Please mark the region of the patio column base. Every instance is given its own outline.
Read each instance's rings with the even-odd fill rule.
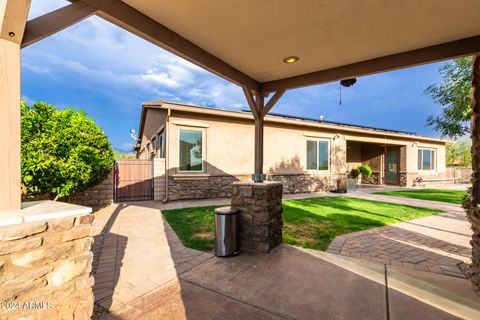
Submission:
[[[239,209],[240,215],[239,224],[240,240],[240,249],[268,253],[282,242],[282,229],[283,225],[282,214],[282,204],[283,186],[281,182],[266,181],[262,183],[255,183],[252,181],[233,182],[231,208]]]
[[[36,201],[22,204],[21,210],[0,213],[0,301],[7,303],[0,311],[0,319],[18,319],[22,318],[47,319],[90,319],[93,312],[94,297],[92,289],[94,279],[91,275],[93,255],[91,249],[93,238],[91,238],[93,217],[91,208],[59,202],[47,201]]]

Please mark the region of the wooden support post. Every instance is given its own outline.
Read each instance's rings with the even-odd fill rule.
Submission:
[[[21,208],[21,186],[20,163],[20,45],[23,35],[27,16],[30,5],[30,1],[26,0],[0,0],[0,111],[1,115],[0,120],[0,140],[3,149],[0,153],[0,211],[17,210]]]
[[[475,290],[480,296],[480,210],[479,206],[480,198],[480,56],[475,56],[473,63],[471,95],[471,105],[472,109],[471,122],[472,156],[472,167],[473,171],[472,176],[471,202],[470,215],[470,220],[472,224],[472,231],[473,231],[471,244],[472,246],[472,256],[471,279]]]
[[[277,91],[265,105],[265,95],[262,93],[254,93],[247,88],[243,88],[248,103],[254,117],[255,125],[255,136],[254,173],[251,178],[255,182],[263,182],[266,178],[263,172],[264,148],[264,117],[273,107],[286,90]]]

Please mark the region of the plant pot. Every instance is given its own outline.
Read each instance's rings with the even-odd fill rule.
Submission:
[[[347,186],[346,191],[349,192],[355,192],[356,190],[357,179],[349,178],[347,180]]]

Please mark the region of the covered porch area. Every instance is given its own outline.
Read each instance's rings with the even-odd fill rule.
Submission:
[[[480,28],[478,21],[480,3],[476,0],[425,2],[412,1],[388,2],[377,0],[361,2],[351,0],[335,3],[308,1],[293,4],[287,1],[164,1],[161,6],[156,1],[110,0],[72,0],[64,7],[27,22],[30,0],[0,0],[0,108],[4,116],[0,118],[0,138],[6,149],[0,155],[0,221],[21,238],[44,231],[60,219],[66,219],[66,215],[53,215],[49,208],[36,217],[38,232],[32,228],[31,220],[24,218],[26,205],[21,203],[20,144],[20,50],[92,15],[96,15],[241,87],[253,115],[255,124],[252,181],[239,186],[231,205],[241,208],[244,230],[242,242],[269,254],[251,253],[229,260],[209,259],[180,280],[186,287],[195,284],[197,290],[180,290],[180,301],[185,304],[195,300],[208,319],[217,299],[204,300],[209,292],[269,313],[262,318],[387,318],[409,318],[408,313],[429,315],[432,319],[451,318],[449,314],[437,314],[437,301],[454,296],[455,286],[448,287],[443,297],[438,295],[412,299],[399,295],[409,288],[413,292],[425,292],[431,287],[413,279],[403,281],[393,278],[389,268],[369,266],[364,270],[361,262],[334,259],[328,255],[282,245],[282,184],[265,182],[264,169],[264,118],[287,90],[326,83],[349,80],[358,77],[466,56],[474,56],[471,98],[472,115],[471,120],[473,170],[470,213],[472,228],[472,262],[471,279],[475,291],[480,292],[480,213],[478,205],[480,194]],[[91,315],[92,298],[90,241],[81,246],[84,256],[80,261],[63,256],[47,266],[52,269],[38,271],[35,264],[23,274],[37,274],[38,278],[10,283],[9,291],[5,290],[6,299],[37,298],[34,286],[50,293],[58,305],[54,311],[66,319],[80,314]],[[378,145],[365,145],[365,158],[362,145],[359,160],[380,163],[375,167],[379,174],[385,172],[383,182],[400,180],[398,175],[388,177],[382,163],[387,164],[388,149],[381,160]],[[54,295],[63,292],[58,288],[47,287],[46,277],[57,277],[60,284],[71,285],[70,280],[77,279],[86,296],[80,297]],[[458,317],[478,319],[478,313],[470,301],[465,308],[453,303],[454,309],[447,312]],[[89,241],[91,218],[68,220],[83,232]],[[15,269],[8,263],[2,266],[1,281],[15,276]],[[395,160],[401,158],[402,152],[398,150],[388,163],[394,172]],[[78,309],[74,301],[86,301],[83,311]],[[174,294],[164,291],[155,301]],[[20,247],[21,255],[29,255],[31,250]],[[396,172],[402,172],[401,161],[396,161]],[[153,310],[157,312],[175,310],[171,307]],[[66,307],[58,302],[73,301]],[[395,305],[391,299],[399,297]],[[185,311],[186,318],[194,318]]]
[[[406,175],[407,160],[406,153],[406,146],[398,144],[392,144],[347,140],[347,162],[348,172],[364,164],[368,164],[372,170],[372,174],[370,177],[362,176],[358,181],[363,184],[374,185],[382,185],[407,186]]]

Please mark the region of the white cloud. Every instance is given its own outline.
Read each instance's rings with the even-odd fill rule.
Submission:
[[[27,62],[22,61],[21,66],[23,69],[31,71],[37,74],[47,74],[51,73],[51,70],[49,68],[42,66],[33,65]]]
[[[63,0],[32,0],[31,3],[28,19],[32,19],[52,11],[62,7],[68,4],[68,2]]]

